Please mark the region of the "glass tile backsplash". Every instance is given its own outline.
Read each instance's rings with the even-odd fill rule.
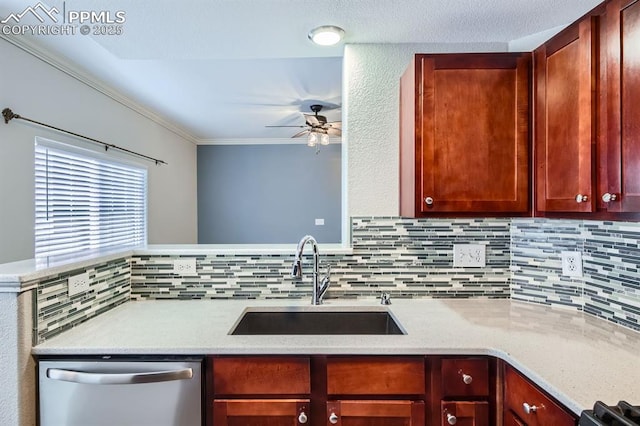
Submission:
[[[390,292],[393,298],[431,297],[436,298],[509,298],[543,304],[570,307],[640,331],[640,225],[635,223],[537,219],[410,219],[395,217],[357,217],[352,220],[352,254],[323,254],[320,244],[321,261],[332,266],[331,286],[325,298],[377,297],[383,292]],[[303,262],[304,278],[300,282],[289,277],[295,243],[289,255],[200,255],[194,256],[136,255],[87,268],[91,282],[89,291],[70,298],[67,293],[67,277],[86,270],[71,271],[39,282],[37,292],[37,341],[41,342],[71,327],[129,300],[176,299],[206,299],[311,298],[310,274],[311,257],[305,254]],[[480,244],[486,247],[486,267],[453,268],[453,244]],[[565,250],[582,252],[584,275],[580,277],[563,277],[560,253]],[[173,259],[196,258],[196,275],[183,277],[173,273]]]

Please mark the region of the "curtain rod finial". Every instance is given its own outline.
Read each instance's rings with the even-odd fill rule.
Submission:
[[[4,118],[5,124],[8,124],[11,119],[16,118],[20,118],[20,116],[16,114],[14,114],[12,110],[10,108],[6,108],[2,110],[2,115]]]

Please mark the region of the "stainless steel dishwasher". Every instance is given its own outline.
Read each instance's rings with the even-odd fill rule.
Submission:
[[[202,358],[190,358],[179,360],[53,360],[39,360],[39,414],[40,426],[202,426]]]

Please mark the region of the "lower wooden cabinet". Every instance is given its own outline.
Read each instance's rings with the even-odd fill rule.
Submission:
[[[504,402],[504,406],[505,418],[508,417],[512,423],[505,422],[506,425],[518,425],[523,424],[527,426],[575,426],[578,418],[554,401],[547,395],[517,371],[506,364],[505,369]]]
[[[525,426],[527,425],[510,410],[506,410],[504,414],[504,426]]]
[[[509,365],[493,357],[473,356],[314,356],[212,356],[207,359],[206,378],[207,426],[295,426],[299,425],[320,426],[495,426],[575,426],[578,418]]]
[[[442,401],[441,406],[442,426],[454,425],[461,426],[490,426],[489,419],[489,403],[486,401]]]
[[[327,402],[327,420],[326,425],[353,426],[425,426],[425,404],[421,401],[389,400],[341,400]]]
[[[308,424],[310,417],[310,402],[308,399],[304,400],[268,399],[220,399],[214,400],[213,409],[213,424],[217,426],[292,426]]]

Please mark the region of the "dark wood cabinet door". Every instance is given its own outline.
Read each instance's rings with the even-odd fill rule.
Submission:
[[[600,168],[603,172],[598,187],[598,194],[602,207],[610,212],[640,212],[640,49],[637,44],[640,39],[640,0],[611,0],[607,5],[602,37],[605,44],[602,50],[606,60],[606,70],[603,74],[606,79],[605,91],[606,95],[606,127],[602,132],[602,146],[600,150]]]
[[[425,407],[424,402],[420,401],[392,400],[377,400],[373,401],[365,400],[339,400],[341,401],[327,401],[326,426],[425,426]]]
[[[560,426],[575,426],[577,422],[576,416],[566,410],[561,406],[540,390],[527,379],[510,366],[505,366],[504,403],[505,416],[508,417],[510,411],[519,419],[523,419],[526,424],[530,426],[545,426],[549,425]]]
[[[504,426],[528,426],[524,422],[515,415],[512,410],[507,410],[504,415]]]
[[[594,210],[595,177],[594,171],[596,108],[595,95],[597,54],[595,47],[596,17],[588,17],[566,29],[534,52],[535,142],[536,209],[543,212],[590,212]]]
[[[489,403],[485,401],[442,401],[441,406],[441,426],[455,425],[460,426],[489,426]]]
[[[531,53],[497,53],[493,54],[450,54],[416,55],[412,68],[406,72],[401,81],[401,215],[422,216],[446,212],[486,213],[527,212],[529,207],[529,113]]]
[[[245,400],[214,400],[213,422],[215,426],[295,426],[309,424],[310,415],[309,410],[309,400],[262,399],[258,400],[247,399]]]

